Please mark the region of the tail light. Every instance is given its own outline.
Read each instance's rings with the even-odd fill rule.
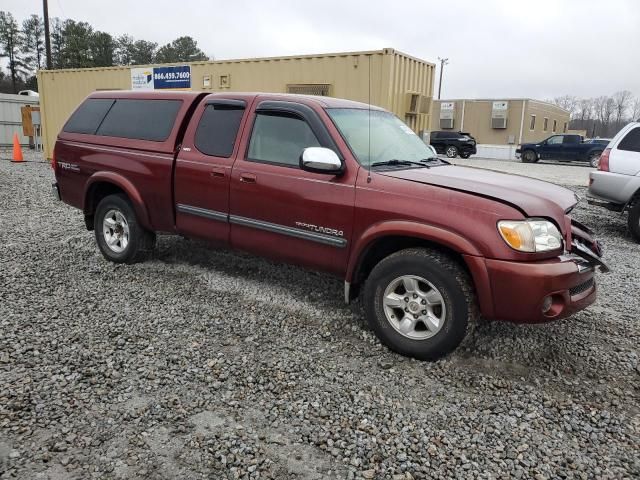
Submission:
[[[55,156],[55,150],[52,155],[51,162],[51,167],[54,172],[56,171],[57,165],[56,159]]]
[[[599,159],[597,170],[609,172],[609,160],[611,148],[606,148],[602,153]]]

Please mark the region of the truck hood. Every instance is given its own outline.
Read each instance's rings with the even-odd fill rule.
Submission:
[[[507,204],[519,210],[527,217],[544,217],[553,218],[561,228],[565,225],[564,215],[576,205],[578,198],[573,192],[565,188],[546,182],[519,175],[508,174],[480,168],[446,165],[446,166],[379,172],[386,176],[463,192],[488,198]]]

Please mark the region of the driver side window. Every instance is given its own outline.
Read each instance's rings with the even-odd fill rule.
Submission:
[[[255,120],[251,136],[247,157],[248,161],[253,161],[288,166],[299,166],[300,157],[304,149],[308,147],[317,147],[321,146],[317,138],[305,120],[293,115],[266,113],[258,113]]]
[[[548,145],[555,145],[562,144],[563,142],[563,137],[561,136],[553,136],[548,139],[547,142]]]

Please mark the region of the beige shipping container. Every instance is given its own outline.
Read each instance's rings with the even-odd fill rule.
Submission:
[[[478,144],[495,145],[513,145],[530,142],[538,142],[556,133],[567,133],[570,117],[569,111],[546,102],[530,99],[457,99],[453,100],[434,100],[432,130],[447,130],[468,132],[476,138]]]
[[[428,130],[430,126],[434,81],[435,65],[389,48],[383,50],[296,56],[183,63],[191,67],[191,90],[210,92],[243,92],[296,93],[322,95],[349,99],[372,104],[392,111],[418,133]],[[98,90],[128,90],[132,88],[132,69],[152,68],[165,65],[130,66],[81,69],[57,70],[42,70],[37,73],[42,112],[44,153],[50,159],[58,133],[71,113],[88,94]]]

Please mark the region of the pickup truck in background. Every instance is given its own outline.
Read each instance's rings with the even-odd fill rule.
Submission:
[[[170,92],[94,92],[76,109],[58,136],[52,162],[56,180],[52,188],[59,199],[83,211],[86,228],[95,231],[96,243],[106,259],[120,264],[141,261],[153,250],[157,232],[177,234],[343,277],[345,302],[360,294],[368,323],[383,343],[401,354],[421,359],[438,359],[455,348],[465,336],[468,326],[479,314],[488,319],[535,323],[561,319],[590,305],[596,298],[595,267],[603,267],[600,246],[589,230],[568,215],[578,200],[570,190],[538,180],[457,166],[436,157],[419,137],[393,114],[379,108],[336,98],[273,94]]]
[[[516,157],[521,159],[523,163],[533,163],[542,160],[575,161],[580,161],[589,162],[590,165],[595,168],[599,158],[607,145],[597,139],[593,141],[583,141],[583,136],[572,134],[561,134],[554,135],[538,143],[528,143],[520,145],[516,150]]]

